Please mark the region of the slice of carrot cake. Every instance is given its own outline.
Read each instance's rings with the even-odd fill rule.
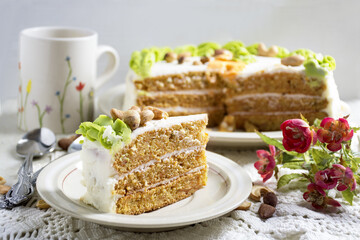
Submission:
[[[125,214],[140,214],[158,209],[188,197],[193,194],[199,189],[206,185],[207,179],[207,165],[205,153],[205,148],[209,138],[205,130],[208,120],[206,114],[192,115],[180,117],[168,117],[167,113],[159,109],[151,107],[145,107],[141,109],[137,107],[133,107],[125,112],[112,108],[111,113],[112,118],[101,114],[94,122],[85,122],[81,124],[77,132],[85,137],[81,154],[84,184],[87,190],[81,201],[93,206],[101,211]]]
[[[323,56],[307,49],[298,49],[291,52],[282,47],[276,46],[267,47],[262,43],[258,43],[247,46],[239,41],[232,41],[222,45],[211,42],[201,44],[197,46],[191,45],[181,46],[174,49],[153,47],[134,52],[130,62],[130,69],[127,79],[127,88],[124,107],[134,105],[142,106],[151,105],[166,110],[171,116],[186,115],[198,113],[207,113],[209,117],[209,127],[217,126],[225,122],[232,122],[232,129],[245,129],[247,124],[259,130],[279,130],[281,123],[287,119],[299,117],[300,113],[306,117],[311,123],[315,118],[334,117],[339,117],[340,109],[340,100],[333,74],[335,67],[335,59],[328,55]]]

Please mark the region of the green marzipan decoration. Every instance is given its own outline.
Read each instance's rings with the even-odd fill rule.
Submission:
[[[325,68],[320,65],[316,59],[311,59],[306,61],[305,61],[304,65],[305,69],[305,72],[308,77],[311,77],[323,79],[327,74],[328,72]]]
[[[246,47],[246,48],[250,54],[254,55],[258,55],[258,47],[259,43],[255,43],[255,44],[250,45]]]
[[[209,57],[213,55],[214,55],[216,49],[220,49],[222,47],[218,44],[213,42],[208,42],[200,44],[199,44],[197,48],[198,48],[198,56],[205,56]]]
[[[144,78],[148,77],[151,71],[151,67],[157,62],[164,60],[165,54],[172,51],[178,54],[186,52],[190,52],[192,56],[212,56],[216,49],[226,49],[232,52],[234,56],[232,60],[238,61],[240,60],[248,64],[256,61],[255,56],[258,55],[258,48],[259,42],[248,46],[245,46],[243,42],[239,41],[231,41],[222,46],[214,42],[208,42],[197,45],[199,46],[191,45],[187,45],[179,46],[174,49],[167,47],[160,48],[156,47],[153,47],[133,52],[131,58],[129,65],[132,70],[138,75]],[[309,63],[306,71],[307,76],[312,77],[316,76],[322,79],[328,74],[323,71],[332,71],[336,68],[336,64],[334,58],[327,55],[323,57],[321,54],[317,54],[308,49],[300,49],[290,52],[285,48],[277,46],[278,48],[278,53],[276,57],[283,58],[294,55],[302,55],[305,59],[305,63],[311,60],[315,60],[318,64]]]
[[[179,54],[187,52],[190,52],[192,56],[197,56],[198,54],[198,48],[194,45],[183,45],[185,46],[180,46],[175,48],[174,51],[175,53]],[[163,60],[162,58],[161,60]]]
[[[91,141],[97,141],[101,143],[101,145],[108,149],[109,149],[116,143],[111,140],[103,137],[104,131],[106,130],[106,126],[111,126],[117,136],[121,136],[121,141],[125,143],[129,143],[131,139],[131,130],[124,122],[119,119],[116,119],[115,122],[109,117],[105,115],[101,115],[93,122],[84,122],[80,124],[79,128],[76,132],[77,134],[81,134],[85,137]]]

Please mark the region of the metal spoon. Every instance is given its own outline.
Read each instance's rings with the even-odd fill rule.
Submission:
[[[33,175],[32,162],[33,157],[39,157],[54,150],[56,141],[55,135],[50,129],[46,128],[38,128],[40,129],[35,129],[25,134],[19,141],[16,147],[16,151],[18,156],[26,158],[24,162],[18,172],[18,182],[12,186],[13,187],[9,190],[4,199],[0,200],[0,208],[11,208],[27,201],[31,198],[34,192],[34,183],[38,174],[41,171],[38,171]]]

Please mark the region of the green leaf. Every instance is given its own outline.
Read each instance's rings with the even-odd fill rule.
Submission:
[[[277,186],[278,189],[286,185],[291,181],[298,178],[303,177],[303,175],[298,173],[295,173],[291,174],[287,174],[280,177],[278,181]]]
[[[281,150],[285,150],[285,149],[280,141],[269,137],[265,135],[260,132],[256,131],[256,132],[261,138],[264,142],[270,145],[272,145]]]
[[[354,195],[354,194],[349,188],[344,191],[342,191],[342,195],[345,200],[346,200],[351,206],[353,201]]]
[[[303,169],[303,166],[302,166],[304,162],[300,162],[300,161],[298,162],[294,162],[284,163],[283,166],[284,168],[295,169]]]
[[[313,148],[311,151],[311,154],[312,158],[319,167],[323,168],[328,166],[332,159],[332,156],[325,151],[321,150],[322,149],[317,149]]]

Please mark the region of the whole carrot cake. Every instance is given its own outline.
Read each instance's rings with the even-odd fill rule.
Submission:
[[[127,88],[124,107],[135,105],[142,106],[151,105],[167,111],[172,116],[187,115],[203,113],[208,113],[210,127],[219,126],[223,130],[244,129],[248,126],[260,130],[278,130],[282,122],[287,119],[299,117],[300,112],[311,122],[317,118],[323,118],[327,116],[336,117],[340,111],[340,101],[333,75],[335,67],[335,60],[331,56],[318,54],[308,49],[298,49],[291,52],[282,47],[276,46],[267,47],[262,43],[258,43],[247,46],[239,41],[232,41],[222,45],[211,42],[198,45],[186,45],[172,49],[168,47],[159,48],[155,47],[133,52],[130,62],[130,69],[127,79]]]
[[[205,131],[208,119],[206,114],[172,117],[168,117],[168,113],[153,107],[133,107],[126,111],[111,109],[111,117],[101,115],[93,122],[85,122],[81,124],[77,132],[85,137],[81,153],[83,182],[87,190],[86,194],[82,197],[82,201],[93,206],[101,211],[132,215],[152,211],[188,197],[207,184],[207,165],[205,153],[205,148],[208,141],[208,137]]]

